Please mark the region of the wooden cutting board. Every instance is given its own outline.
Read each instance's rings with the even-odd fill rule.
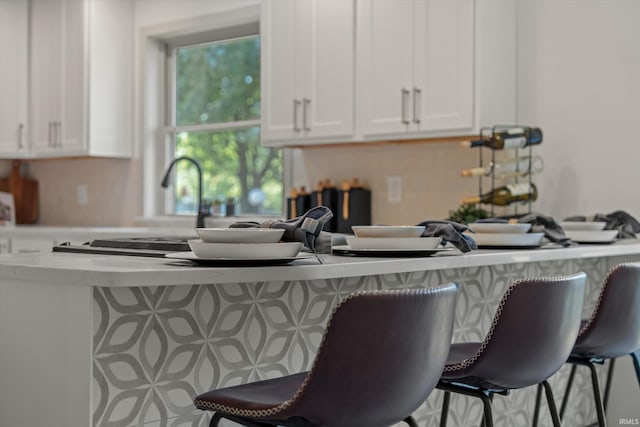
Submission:
[[[36,222],[38,217],[39,189],[37,180],[35,180],[23,177],[20,172],[21,160],[14,160],[12,164],[12,170],[10,176],[5,178],[0,179],[0,191],[8,192],[13,194],[16,213],[16,224],[32,224]]]

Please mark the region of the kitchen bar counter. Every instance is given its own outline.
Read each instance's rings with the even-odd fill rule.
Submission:
[[[53,427],[154,426],[203,426],[207,415],[193,409],[192,397],[209,389],[298,372],[309,368],[332,309],[342,297],[359,290],[433,286],[453,281],[460,284],[453,341],[481,341],[488,332],[499,299],[512,281],[528,277],[586,272],[589,280],[584,314],[591,312],[608,269],[621,262],[640,260],[640,242],[624,241],[609,245],[588,245],[569,248],[494,251],[482,250],[463,255],[442,255],[429,258],[356,258],[325,255],[321,266],[314,258],[282,266],[230,268],[199,267],[164,259],[61,253],[0,255],[0,426],[19,427],[46,424]],[[496,397],[495,424],[516,427],[530,425],[535,387]],[[584,426],[595,420],[589,387],[574,387],[564,426]],[[456,396],[451,403],[451,426],[478,425],[481,412],[480,401]],[[438,390],[414,414],[421,426],[437,425],[442,395]],[[610,414],[617,418],[638,416],[614,406],[626,402],[640,401],[635,385],[620,398],[611,401]],[[565,368],[550,380],[558,397],[569,373]],[[616,387],[631,367],[619,362],[612,398],[616,398]],[[588,384],[588,378],[578,369],[577,384]],[[540,425],[550,425],[546,409]]]
[[[582,245],[568,248],[505,250],[478,250],[464,255],[457,251],[444,252],[440,255],[426,258],[377,258],[321,255],[322,265],[313,256],[287,265],[237,268],[233,267],[209,267],[197,266],[188,261],[141,257],[59,253],[0,255],[0,277],[5,279],[36,280],[94,286],[129,286],[133,283],[138,286],[182,285],[266,281],[288,281],[329,279],[436,270],[577,259],[638,255],[640,260],[640,243],[636,240],[626,240],[608,245]]]

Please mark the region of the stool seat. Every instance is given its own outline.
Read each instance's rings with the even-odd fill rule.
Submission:
[[[455,343],[451,345],[444,369],[437,387],[445,392],[440,427],[446,426],[449,401],[452,392],[481,398],[484,408],[483,426],[493,427],[491,403],[494,394],[508,394],[510,390],[540,384],[544,385],[554,425],[560,426],[551,388],[546,380],[561,368],[569,355],[580,329],[586,277],[583,272],[569,276],[526,279],[514,282],[504,294],[498,306],[490,329],[483,342]]]
[[[292,398],[308,376],[308,371],[283,377],[209,391],[198,396],[194,403],[197,408],[217,411],[223,411],[233,415],[239,415],[248,411],[255,411],[257,415],[272,408],[284,406]]]
[[[204,392],[195,398],[194,403],[198,409],[215,411],[209,427],[217,426],[221,418],[232,420],[245,426],[328,427],[388,427],[404,420],[410,427],[418,427],[410,414],[423,403],[435,387],[446,360],[452,336],[457,286],[453,283],[434,288],[360,292],[350,295],[337,306],[324,333],[321,344],[310,371],[277,378]]]

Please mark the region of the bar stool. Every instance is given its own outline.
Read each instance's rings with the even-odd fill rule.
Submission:
[[[210,427],[217,426],[221,418],[228,419],[246,426],[267,426],[310,427],[314,426],[343,427],[363,426],[372,427],[389,426],[404,420],[409,426],[417,427],[416,421],[409,415],[422,404],[435,387],[447,357],[453,329],[457,286],[452,283],[435,288],[404,290],[359,292],[349,296],[337,306],[327,326],[319,349],[310,371],[278,378],[210,391],[196,397],[194,404],[198,409],[216,411],[210,422]]]
[[[448,409],[451,392],[477,397],[482,400],[484,408],[483,426],[493,427],[493,418],[491,405],[494,394],[508,395],[509,391],[541,383],[544,387],[554,426],[560,426],[551,388],[546,380],[563,366],[570,352],[579,331],[586,279],[584,272],[568,276],[526,279],[514,282],[504,294],[500,303],[488,334],[482,343],[466,343],[452,344],[448,359],[437,387],[445,392],[442,406],[441,427],[446,426]]]
[[[583,322],[577,340],[567,361],[572,366],[561,406],[560,417],[562,418],[566,408],[577,366],[582,365],[590,368],[596,411],[599,426],[604,427],[606,423],[605,412],[609,394],[615,359],[628,354],[632,357],[638,382],[640,386],[640,263],[625,263],[612,268],[605,279],[595,307],[589,319]],[[595,364],[602,364],[607,360],[611,360],[603,400],[600,394],[600,388]],[[538,410],[538,400],[536,406],[536,415]]]

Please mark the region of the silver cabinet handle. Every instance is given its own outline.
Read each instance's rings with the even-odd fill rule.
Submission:
[[[52,138],[53,126],[53,122],[49,122],[48,125],[48,146],[51,147],[53,139]]]
[[[310,107],[311,101],[311,100],[307,98],[303,98],[303,130],[307,132],[311,130],[311,129],[308,125],[308,111]]]
[[[293,99],[293,127],[295,132],[299,132],[302,130],[298,125],[298,114],[299,106],[301,105],[301,101],[297,99]]]
[[[24,147],[23,141],[24,125],[23,123],[20,123],[18,127],[18,147],[19,149],[23,149]]]
[[[419,124],[421,123],[420,114],[421,91],[421,89],[417,88],[415,88],[414,86],[413,93],[413,119],[414,123]]]
[[[56,121],[55,123],[54,121],[54,146],[57,147],[62,147],[62,140],[61,123],[60,121]]]
[[[410,122],[408,118],[407,117],[408,103],[410,92],[407,88],[402,88],[402,123],[405,124],[409,124]]]

